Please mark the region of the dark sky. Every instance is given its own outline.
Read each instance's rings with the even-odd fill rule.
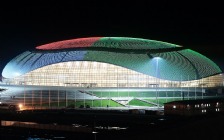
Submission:
[[[39,0],[26,2],[20,1],[16,2],[12,1],[7,1],[7,3],[0,3],[0,72],[2,70],[8,61],[24,51],[34,49],[36,46],[56,41],[84,37],[104,36],[133,37],[157,40],[177,44],[194,50],[206,56],[216,62],[224,72],[224,53],[223,49],[224,13],[221,2],[209,1],[211,2],[202,2],[180,1],[156,0],[152,1],[148,0],[138,0],[134,2],[129,1],[123,2],[114,0],[112,1],[100,1],[71,0],[58,2],[54,0]]]

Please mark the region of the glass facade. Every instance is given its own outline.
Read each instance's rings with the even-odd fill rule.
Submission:
[[[9,84],[24,85],[22,84],[30,85],[53,86],[62,86],[85,87],[87,88],[92,87],[119,87],[123,88],[132,87],[140,88],[155,87],[209,87],[223,86],[223,75],[221,74],[201,79],[197,80],[187,81],[172,81],[164,80],[147,75],[138,72],[119,66],[111,64],[99,62],[85,61],[71,61],[69,62],[64,62],[50,65],[37,69],[18,77],[11,79],[4,79],[5,82]]]

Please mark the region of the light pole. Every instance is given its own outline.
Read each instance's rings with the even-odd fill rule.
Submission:
[[[184,94],[182,88],[182,74],[181,77],[180,85],[181,89],[181,95],[183,101],[184,99]]]
[[[196,99],[196,95],[197,97],[196,90],[197,83],[196,78],[196,74],[195,76],[195,84],[194,82],[195,86],[195,101]]]
[[[49,94],[48,100],[49,98],[49,109],[51,106],[51,98],[50,87],[48,93],[49,91],[48,95]]]
[[[58,87],[58,96],[57,94],[58,98],[57,96],[58,100],[57,98],[58,102],[58,109],[60,105],[59,102],[60,101],[59,98],[60,98],[59,95],[59,75],[57,75],[58,80],[57,78],[58,82],[57,80],[58,84],[57,87],[58,85],[57,89]]]
[[[159,99],[158,95],[159,95],[158,89],[159,83],[158,79],[159,81],[158,69],[159,71],[159,59],[162,59],[160,57],[156,57],[154,58],[156,61],[156,96],[157,106],[159,109],[159,102],[158,97]]]
[[[76,90],[74,96],[75,94],[75,109],[76,107]]]
[[[24,83],[23,81],[24,87],[24,104],[23,102],[24,106],[26,106],[26,94],[25,83],[26,85],[25,79],[25,75],[24,77]]]
[[[40,94],[41,98],[40,96],[40,106],[42,109],[42,95],[43,97],[42,93],[42,89],[41,88]]]
[[[203,93],[204,91],[203,88],[203,83],[204,85],[203,81],[203,77],[201,80],[202,93],[202,99],[204,99],[203,95],[204,97]]]
[[[189,79],[189,74],[188,77],[188,101],[189,99],[189,84],[190,86]]]

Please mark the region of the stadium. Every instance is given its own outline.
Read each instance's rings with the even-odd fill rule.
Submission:
[[[26,51],[17,56],[6,65],[2,72],[2,81],[0,87],[1,102],[8,102],[21,103],[25,106],[58,107],[146,107],[163,106],[163,103],[176,100],[202,99],[220,95],[223,93],[223,75],[221,69],[211,60],[205,56],[193,50],[178,45],[160,41],[139,38],[123,37],[90,37],[86,38],[80,38],[55,42],[39,46],[32,50]]]

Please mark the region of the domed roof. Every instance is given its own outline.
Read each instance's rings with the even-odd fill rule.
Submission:
[[[43,45],[36,47],[36,49],[43,50],[49,50],[64,49],[79,48],[94,47],[109,48],[128,49],[137,49],[135,50],[144,49],[161,49],[170,48],[181,47],[181,46],[169,43],[153,40],[143,39],[139,38],[121,37],[91,37],[87,38],[83,38],[73,39],[55,42]]]
[[[116,37],[91,37],[89,38],[84,38],[74,39],[56,42],[36,47],[37,50],[31,51],[27,51],[17,56],[8,63],[3,70],[2,76],[6,78],[13,78],[22,75],[39,68],[47,66],[53,64],[66,62],[73,61],[89,61],[102,62],[112,64],[123,67],[133,70],[137,72],[167,80],[173,80],[177,81],[181,79],[183,81],[199,79],[217,74],[222,73],[219,67],[211,60],[205,56],[201,54],[190,49],[173,44],[159,41],[138,38]],[[158,76],[156,71],[158,62],[158,70],[159,68]]]

